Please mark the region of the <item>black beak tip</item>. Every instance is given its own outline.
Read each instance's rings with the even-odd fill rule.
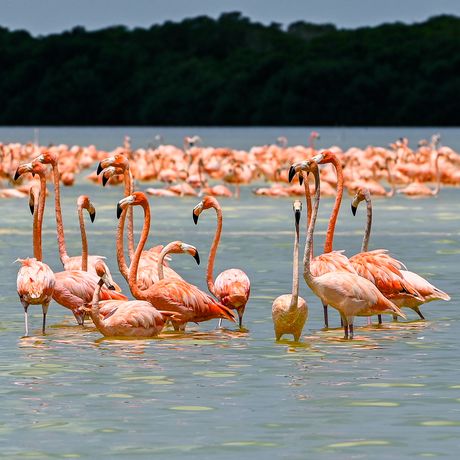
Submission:
[[[352,203],[351,208],[352,214],[355,216],[356,215],[357,207],[353,206],[353,205]]]
[[[29,205],[29,209],[30,209],[32,216],[34,213],[34,205],[30,204],[32,205]]]
[[[198,222],[198,218],[200,217],[193,212],[193,220],[195,224],[195,226]]]
[[[17,181],[18,179],[21,175],[19,171],[19,169],[17,169],[14,176],[14,181]]]
[[[94,221],[96,216],[96,212],[95,211],[92,213],[90,213],[90,219],[93,224]]]
[[[299,210],[296,210],[295,213],[295,217],[296,225],[299,225],[301,214]]]
[[[108,289],[111,290],[115,290],[115,286],[114,285],[110,285]]]
[[[121,206],[119,205],[121,204],[117,204],[117,219],[119,219],[122,213],[122,211],[123,211]]]
[[[197,250],[194,256],[193,256],[196,261],[197,265],[200,265],[200,257],[198,252]]]
[[[302,185],[303,183],[303,175],[301,174],[299,174],[299,184]]]
[[[105,177],[107,176],[102,176],[102,186],[103,184],[104,188],[107,183],[109,179],[110,178]]]
[[[288,179],[289,177],[289,182],[291,182],[296,173],[295,168],[294,166],[291,166],[289,170],[289,174]]]
[[[97,171],[97,175],[99,175],[102,171],[103,169],[100,162],[98,165]]]

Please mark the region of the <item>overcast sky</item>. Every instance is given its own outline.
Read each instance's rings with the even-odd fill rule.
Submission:
[[[123,23],[129,27],[148,27],[152,24],[162,23],[167,20],[179,21],[184,18],[202,15],[217,17],[223,12],[240,11],[251,19],[267,24],[278,21],[284,25],[300,20],[316,23],[334,23],[340,27],[353,28],[390,22],[401,21],[406,23],[421,22],[433,15],[446,14],[460,15],[460,0],[129,0],[0,0],[0,25],[12,29],[27,29],[35,35],[52,33],[70,29],[78,24],[92,30]]]

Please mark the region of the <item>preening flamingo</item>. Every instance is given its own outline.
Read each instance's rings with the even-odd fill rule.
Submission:
[[[387,299],[383,295],[370,281],[356,274],[338,271],[316,276],[312,274],[310,260],[313,234],[319,207],[320,195],[320,182],[318,166],[315,161],[307,161],[302,163],[302,169],[307,172],[314,172],[316,188],[315,199],[312,215],[308,229],[304,255],[304,279],[312,291],[326,304],[330,305],[339,311],[344,326],[345,338],[354,338],[353,322],[355,316],[368,316],[385,313],[406,317],[399,308]]]
[[[400,262],[396,261],[400,265],[398,268],[402,278],[401,289],[396,289],[392,292],[387,293],[382,290],[386,296],[399,307],[405,307],[410,308],[416,312],[421,319],[425,319],[419,308],[422,304],[437,300],[450,300],[450,296],[446,293],[437,288],[419,275],[407,270],[405,266]],[[367,205],[367,212],[368,216],[362,249],[367,247],[370,236],[372,216],[372,206],[370,196],[363,192],[355,197],[352,204],[352,210],[354,215],[360,202],[366,199]],[[366,267],[363,265],[363,271],[366,272]],[[373,251],[367,254],[371,254],[375,251]],[[359,257],[359,253],[358,255],[353,257]],[[361,276],[365,276],[364,272]]]
[[[29,305],[42,305],[43,316],[42,333],[45,334],[46,322],[46,317],[49,304],[52,298],[56,281],[55,276],[53,272],[48,265],[42,262],[41,243],[39,236],[41,222],[38,216],[44,211],[41,207],[40,194],[38,187],[32,187],[31,192],[32,201],[29,204],[33,213],[33,244],[34,258],[20,259],[16,259],[22,264],[19,270],[17,278],[17,291],[22,305],[24,309],[25,323],[25,335],[28,336],[28,309]]]
[[[206,279],[209,291],[224,305],[232,309],[236,309],[239,319],[239,326],[242,327],[242,320],[246,305],[249,299],[250,291],[250,281],[247,275],[242,270],[233,268],[220,273],[214,282],[214,275],[213,277],[214,262],[221,236],[223,220],[222,209],[217,199],[211,196],[206,196],[193,210],[193,219],[195,224],[197,224],[199,216],[203,210],[213,208],[215,209],[217,217],[217,225],[216,230],[209,254]],[[222,324],[220,320],[219,327]]]
[[[157,336],[161,332],[165,325],[167,319],[179,321],[181,316],[177,313],[158,311],[150,302],[139,300],[128,301],[118,300],[109,300],[100,302],[100,295],[102,287],[105,284],[109,289],[113,287],[112,280],[109,274],[105,270],[105,266],[100,263],[96,263],[96,272],[100,278],[94,293],[92,300],[91,308],[85,306],[85,310],[89,312],[96,327],[105,337],[126,337],[141,338]],[[106,310],[103,315],[101,312],[102,308]]]
[[[281,339],[282,335],[287,334],[292,334],[296,342],[299,341],[304,325],[308,317],[308,307],[305,300],[299,296],[298,251],[299,253],[299,225],[301,214],[302,205],[300,201],[296,200],[293,205],[295,220],[295,230],[293,260],[293,275],[292,294],[285,294],[280,296],[275,299],[272,305],[272,317],[274,325],[275,335],[277,341]]]
[[[351,204],[351,208],[354,216],[360,202],[365,200],[367,204],[367,217],[366,226],[361,249],[361,252],[355,255],[349,259],[358,274],[372,282],[382,293],[387,298],[392,299],[397,296],[412,298],[423,301],[420,295],[408,281],[404,279],[401,270],[407,268],[401,262],[388,255],[388,250],[384,249],[379,249],[368,252],[368,247],[372,222],[372,209],[371,196],[369,190],[365,188],[359,188]],[[381,323],[381,317],[379,314],[379,323]]]
[[[333,241],[336,223],[343,195],[343,173],[341,163],[333,152],[329,151],[324,151],[323,153],[316,156],[310,160],[319,164],[330,162],[335,166],[337,174],[337,191],[327,230],[323,254],[313,257],[313,244],[311,250],[311,271],[314,276],[319,276],[329,272],[341,271],[349,273],[356,274],[355,270],[347,257],[343,254],[344,250],[338,251],[333,251]],[[296,173],[299,173],[299,182],[303,182],[302,168],[309,163],[304,161],[293,164],[289,171],[289,181],[291,182]],[[311,210],[310,199],[309,181],[305,180],[304,187],[305,198],[307,203],[307,209]],[[323,312],[325,328],[329,327],[327,304],[323,304]],[[310,221],[310,211],[307,212],[307,229]]]
[[[195,286],[181,279],[165,277],[146,290],[141,290],[137,283],[137,272],[140,256],[147,240],[150,226],[150,209],[147,198],[143,192],[134,192],[133,194],[119,201],[117,207],[117,217],[124,217],[126,208],[130,206],[141,206],[144,211],[144,223],[140,239],[129,272],[129,285],[131,292],[136,299],[149,301],[160,310],[176,312],[181,315],[181,320],[172,320],[173,325],[176,330],[184,330],[186,322],[200,322],[216,318],[222,318],[234,321],[232,310],[217,302],[211,297],[203,292]],[[122,241],[123,237],[123,226],[121,226],[117,242],[117,257],[119,261],[119,266],[127,266],[124,258]]]

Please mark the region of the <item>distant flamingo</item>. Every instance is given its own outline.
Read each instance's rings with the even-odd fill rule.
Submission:
[[[207,283],[209,291],[218,298],[221,303],[229,308],[237,310],[240,329],[242,326],[242,320],[246,305],[248,301],[250,293],[250,281],[246,274],[240,269],[229,269],[219,274],[215,281],[213,276],[214,262],[222,231],[223,216],[222,215],[222,209],[216,198],[207,195],[193,210],[193,221],[197,224],[199,216],[203,210],[213,208],[215,209],[217,217],[217,225],[208,260],[207,273]],[[220,320],[219,326],[222,324]]]
[[[181,279],[169,278],[167,277],[157,282],[147,290],[142,291],[137,284],[137,271],[141,253],[148,237],[150,222],[150,209],[147,198],[143,192],[135,192],[134,194],[119,201],[117,208],[117,216],[125,215],[124,210],[129,206],[141,206],[144,211],[144,225],[129,273],[129,286],[133,296],[140,300],[147,300],[161,310],[176,312],[181,315],[180,321],[172,321],[175,330],[184,330],[186,322],[200,322],[216,318],[235,320],[230,309],[219,303],[193,285]],[[119,266],[126,266],[123,251],[123,226],[117,240],[117,257],[119,261]]]
[[[298,254],[299,250],[299,225],[301,214],[302,205],[300,201],[295,200],[293,207],[295,218],[295,231],[293,261],[293,275],[292,294],[285,294],[278,297],[274,301],[272,307],[272,316],[276,339],[278,342],[284,334],[293,334],[294,341],[298,342],[300,338],[304,325],[308,317],[308,307],[305,300],[299,296]]]
[[[20,259],[16,260],[22,264],[19,270],[17,278],[17,291],[22,305],[23,305],[25,317],[25,335],[28,336],[28,309],[29,305],[42,305],[43,316],[42,333],[45,334],[46,322],[46,318],[48,307],[53,295],[55,284],[55,277],[53,272],[48,265],[42,262],[41,245],[41,240],[38,236],[40,231],[41,222],[39,218],[39,213],[44,211],[40,207],[40,192],[36,186],[31,191],[33,202],[31,209],[33,213],[33,240],[34,258]]]
[[[100,279],[94,292],[91,308],[85,306],[85,310],[89,312],[94,323],[98,330],[106,337],[124,337],[141,338],[157,336],[161,332],[165,325],[167,319],[179,321],[181,319],[178,313],[159,311],[149,302],[140,300],[127,301],[119,300],[109,300],[100,302],[100,295],[102,287],[105,284],[109,289],[113,287],[112,280],[105,270],[105,266],[100,263],[96,263],[96,271]],[[105,308],[107,310],[105,314],[101,314],[101,310]]]
[[[391,291],[381,289],[386,296],[399,307],[405,307],[410,308],[416,312],[421,319],[425,319],[420,309],[420,305],[436,300],[450,300],[450,296],[446,293],[440,290],[419,275],[405,269],[406,268],[400,261],[395,261],[399,264],[398,269],[404,282],[398,282],[395,289]],[[361,193],[355,198],[352,204],[352,210],[354,214],[357,207],[361,201],[366,200],[368,213],[368,219],[362,249],[367,247],[370,235],[372,214],[372,207],[369,195],[366,199],[366,193]],[[361,277],[365,275],[366,267],[368,271],[371,268],[363,266],[361,270],[357,268],[358,272],[364,271]],[[371,254],[377,251],[372,251],[366,254]],[[349,259],[352,260],[360,254]],[[402,287],[398,290],[398,284]]]
[[[319,276],[312,275],[310,260],[313,234],[318,212],[320,197],[320,183],[318,167],[315,161],[307,161],[302,163],[302,169],[307,172],[314,172],[316,186],[315,201],[311,218],[308,229],[304,257],[304,279],[312,291],[325,303],[330,305],[338,310],[341,316],[344,328],[345,338],[354,338],[353,322],[355,316],[368,316],[385,313],[394,314],[406,318],[401,310],[381,294],[374,284],[356,274],[338,271],[334,272],[329,272]]]
[[[404,279],[401,270],[406,267],[399,261],[388,255],[386,249],[379,249],[368,252],[368,246],[372,222],[372,208],[370,190],[359,188],[353,200],[351,207],[354,216],[360,202],[365,200],[367,204],[367,221],[361,249],[361,252],[355,255],[349,259],[358,274],[372,282],[382,293],[386,297],[391,299],[397,296],[402,296],[419,300],[423,300],[420,295],[408,281]],[[381,317],[379,314],[379,323],[381,323]]]
[[[324,253],[313,258],[313,245],[311,249],[311,270],[314,276],[319,276],[329,272],[343,271],[348,273],[357,274],[349,260],[343,253],[343,251],[333,251],[333,241],[336,223],[343,195],[343,173],[341,163],[333,152],[329,151],[325,151],[311,159],[318,164],[326,163],[330,162],[335,166],[337,174],[337,190],[335,202],[332,210],[328,225],[324,247]],[[292,165],[289,172],[289,181],[291,181],[296,173],[302,171],[302,167],[309,163],[304,161],[298,162]],[[305,180],[304,188],[307,205],[307,209],[311,209],[310,203],[310,192],[307,181]],[[329,328],[327,304],[323,304],[323,312],[325,328]],[[308,212],[307,223],[307,229],[310,219],[310,212]],[[303,177],[300,172],[299,181],[303,182]]]

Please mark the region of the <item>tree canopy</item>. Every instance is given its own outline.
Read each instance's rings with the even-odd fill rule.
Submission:
[[[284,30],[279,24],[261,25],[235,12],[223,14],[217,19],[201,16],[178,23],[168,22],[145,29],[137,28],[131,30],[121,25],[93,31],[78,27],[60,34],[34,37],[25,31],[13,31],[0,27],[0,124],[9,125],[365,125],[460,125],[460,18],[449,16],[434,17],[422,23],[410,25],[396,23],[350,30],[340,29],[331,24],[293,23]]]

